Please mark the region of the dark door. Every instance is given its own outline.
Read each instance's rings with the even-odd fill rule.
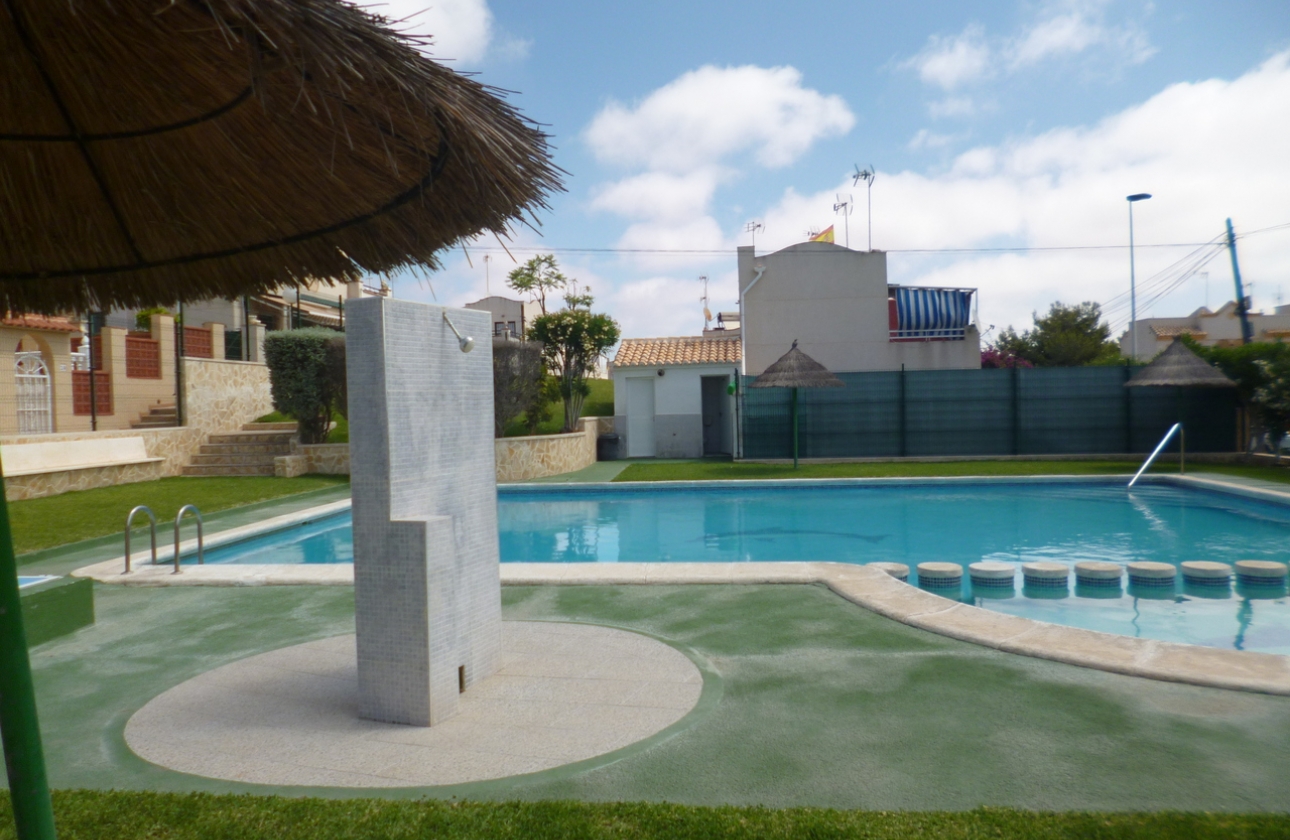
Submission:
[[[726,415],[728,376],[709,376],[701,378],[702,418],[703,428],[703,455],[731,454],[727,444],[728,436],[726,429],[728,422]]]

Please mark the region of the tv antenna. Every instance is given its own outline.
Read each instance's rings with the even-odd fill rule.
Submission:
[[[844,216],[844,225],[846,246],[849,250],[849,217],[853,211],[854,199],[852,195],[848,195],[847,199],[843,200],[840,195],[836,195],[836,201],[833,206],[834,212]]]
[[[867,185],[867,211],[868,233],[868,250],[872,251],[872,206],[871,195],[872,185],[876,177],[876,173],[872,164],[866,169],[862,171],[856,163],[856,171],[853,177],[853,186],[857,186],[863,180]]]
[[[709,279],[707,275],[701,275],[699,278],[703,285],[703,294],[699,300],[703,303],[704,325],[704,330],[706,331],[710,322],[712,321],[712,315],[709,308],[708,283]]]
[[[764,231],[765,225],[759,221],[749,221],[745,226],[745,231],[750,233],[752,236],[752,244],[755,253],[755,238],[758,231]]]

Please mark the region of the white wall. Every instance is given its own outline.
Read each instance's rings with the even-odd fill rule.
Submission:
[[[735,376],[736,366],[728,363],[718,364],[648,367],[629,367],[615,366],[613,375],[615,402],[615,431],[620,435],[620,451],[624,456],[627,451],[627,417],[630,412],[626,380],[630,377],[650,377],[654,383],[654,404],[656,448],[657,457],[701,457],[703,453],[701,379],[705,376]],[[734,421],[734,398],[730,396],[726,414],[730,427],[728,440],[736,440]],[[657,375],[660,369],[666,372],[661,377]]]
[[[833,372],[911,369],[980,368],[980,340],[976,328],[969,328],[963,341],[890,342],[889,338],[888,285],[885,252],[857,252],[831,243],[813,242],[798,244],[774,253],[756,256],[750,246],[737,249],[745,373],[757,376],[789,350],[794,340],[798,340],[800,349]],[[756,266],[766,267],[755,286]]]

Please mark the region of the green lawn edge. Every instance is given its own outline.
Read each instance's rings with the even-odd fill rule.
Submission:
[[[612,480],[619,482],[747,480],[751,479],[925,477],[1037,476],[1044,475],[1121,475],[1135,473],[1142,461],[1122,460],[1038,460],[985,460],[929,462],[895,461],[852,463],[804,463],[795,469],[791,463],[763,463],[710,460],[639,462],[630,464]],[[1290,484],[1290,470],[1276,467],[1236,465],[1198,464],[1188,469],[1189,473],[1213,473]],[[1177,472],[1177,464],[1154,465],[1151,473],[1168,474]]]
[[[62,840],[155,840],[235,840],[272,837],[276,840],[328,840],[332,838],[442,838],[465,839],[625,838],[681,840],[724,837],[783,838],[959,838],[1167,838],[1274,838],[1290,834],[1290,816],[1268,814],[1031,812],[987,807],[965,812],[869,812],[809,808],[709,807],[640,802],[596,803],[564,801],[518,802],[335,800],[257,796],[78,790],[54,792],[55,821]],[[15,838],[8,794],[0,796],[0,840]]]
[[[157,517],[159,529],[173,520],[181,504],[196,504],[204,515],[348,484],[349,476],[308,475],[292,478],[281,478],[266,476],[174,477],[66,493],[34,499],[7,502],[16,553],[24,564],[35,558],[27,556],[87,540],[121,534],[129,510],[136,505],[148,505]],[[140,516],[135,523],[147,526],[146,517]]]

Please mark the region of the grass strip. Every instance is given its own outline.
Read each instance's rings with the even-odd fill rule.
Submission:
[[[632,463],[614,481],[690,481],[752,479],[910,477],[945,477],[1133,474],[1141,465],[1141,461],[1117,460],[1032,460],[919,462],[901,461],[854,463],[805,463],[795,470],[792,465],[706,460]],[[1188,472],[1218,473],[1290,484],[1290,470],[1258,466],[1198,464]],[[1176,473],[1177,465],[1166,463],[1153,468],[1151,472]]]
[[[1029,812],[987,807],[966,812],[868,812],[805,808],[703,807],[658,803],[513,802],[338,800],[252,796],[79,790],[54,792],[55,817],[61,840],[247,840],[271,837],[277,840],[327,840],[331,838],[397,840],[405,838],[516,840],[628,838],[682,840],[704,838],[893,838],[933,837],[948,840],[984,838],[1022,838],[1029,840],[1079,838],[1148,840],[1152,838],[1251,840],[1286,837],[1290,830],[1290,816],[1266,814]],[[0,840],[15,837],[8,798],[0,796]]]
[[[249,476],[210,477],[176,477],[66,493],[42,498],[9,502],[8,506],[16,550],[19,555],[43,549],[121,532],[129,509],[140,504],[149,506],[158,518],[159,525],[172,521],[182,504],[195,504],[204,514],[348,483],[348,476],[309,475],[292,478]],[[138,517],[135,524],[146,524],[146,517]]]

